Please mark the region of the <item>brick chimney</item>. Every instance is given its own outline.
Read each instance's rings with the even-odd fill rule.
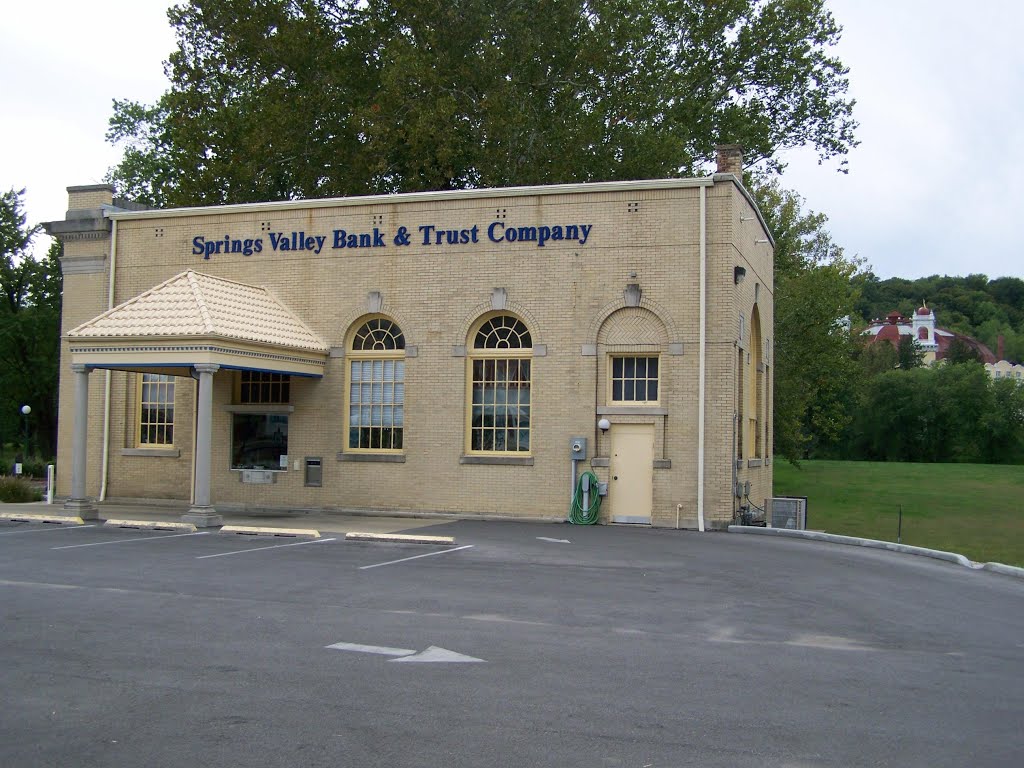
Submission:
[[[724,174],[734,174],[738,179],[742,180],[743,164],[743,159],[742,146],[738,144],[725,144],[716,146],[716,153],[717,173]]]

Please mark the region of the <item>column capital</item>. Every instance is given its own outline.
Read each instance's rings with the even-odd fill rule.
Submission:
[[[220,365],[216,364],[200,363],[192,365],[196,373],[208,373],[213,374],[220,370]]]
[[[69,366],[74,373],[83,373],[87,374],[92,372],[93,368],[85,364],[79,363],[73,363]]]

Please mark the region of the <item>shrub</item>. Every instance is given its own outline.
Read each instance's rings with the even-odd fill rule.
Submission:
[[[37,459],[28,461],[23,464],[23,475],[27,477],[32,477],[38,479],[45,479],[47,475],[46,464]]]
[[[20,503],[38,501],[42,500],[42,493],[25,480],[17,477],[0,477],[0,502],[9,503]]]

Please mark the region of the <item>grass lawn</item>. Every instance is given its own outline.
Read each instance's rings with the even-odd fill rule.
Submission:
[[[903,509],[902,543],[960,553],[972,560],[982,562],[992,561],[1024,567],[1024,466],[822,461],[805,461],[797,468],[780,459],[774,466],[774,494],[808,497],[808,528],[832,533],[896,542],[899,505]]]

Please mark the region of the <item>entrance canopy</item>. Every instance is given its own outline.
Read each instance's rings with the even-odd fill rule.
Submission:
[[[197,364],[315,377],[323,376],[330,347],[265,288],[240,283],[188,270],[67,332],[72,363],[89,367],[188,376]]]

